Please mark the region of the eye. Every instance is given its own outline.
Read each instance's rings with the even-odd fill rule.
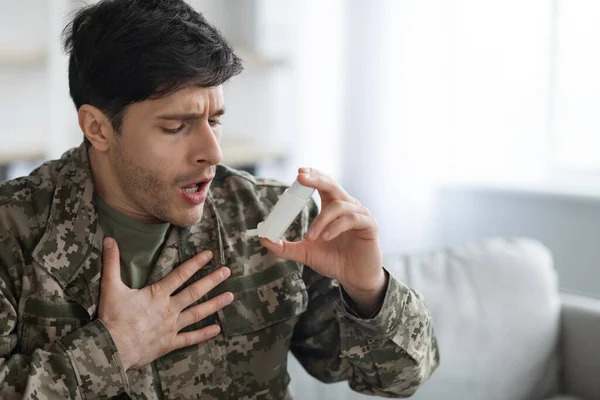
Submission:
[[[209,119],[209,123],[211,127],[215,127],[221,124],[222,123],[218,120],[214,119],[210,120]]]
[[[163,131],[167,133],[174,134],[175,134],[181,131],[185,128],[185,124],[181,124],[180,126],[174,129],[163,128]]]

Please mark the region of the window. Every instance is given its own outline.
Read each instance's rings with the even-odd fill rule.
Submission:
[[[555,0],[553,46],[554,50],[553,75],[551,90],[552,101],[550,119],[553,164],[560,169],[600,172],[600,23],[600,2],[596,0]]]

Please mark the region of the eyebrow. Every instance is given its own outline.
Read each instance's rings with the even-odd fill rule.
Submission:
[[[171,114],[159,116],[156,118],[166,120],[190,120],[202,118],[203,114],[195,113],[184,113],[182,114]],[[214,112],[209,115],[209,117],[215,117],[222,116],[225,112],[225,108],[220,108]]]

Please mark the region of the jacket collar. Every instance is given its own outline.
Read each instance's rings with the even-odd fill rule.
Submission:
[[[94,266],[100,261],[102,236],[98,234],[97,214],[93,203],[94,191],[93,181],[86,146],[83,142],[78,148],[71,149],[62,156],[55,189],[45,233],[33,252],[33,259],[49,273],[68,294],[90,311],[95,312],[95,292],[99,292],[100,270]]]
[[[63,155],[45,233],[33,252],[33,259],[49,273],[65,291],[70,299],[80,304],[93,316],[96,312],[100,288],[103,231],[97,222],[98,218],[94,203],[94,184],[86,146],[83,142],[78,148],[72,149]],[[217,259],[211,269],[224,262],[224,252],[222,240],[223,229],[210,190],[202,219],[199,223],[187,228],[172,229],[158,261],[149,278],[149,284],[158,281],[176,266],[204,249],[212,249]]]

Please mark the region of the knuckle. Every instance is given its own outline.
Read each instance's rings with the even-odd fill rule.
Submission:
[[[170,306],[166,306],[166,307],[162,309],[161,314],[162,318],[165,320],[170,320],[174,313]]]
[[[188,293],[193,303],[194,302],[198,300],[204,295],[203,291],[199,289],[197,285],[190,285],[188,289]]]
[[[351,222],[357,222],[359,219],[360,218],[358,214],[354,213],[350,213],[352,214],[348,214],[347,217]]]
[[[188,280],[190,276],[190,275],[186,268],[183,265],[173,271],[175,272],[177,278],[181,281],[184,282]]]
[[[204,317],[204,313],[199,309],[201,308],[197,307],[191,310],[192,318],[194,322],[198,322],[202,320]]]
[[[203,342],[209,339],[210,337],[208,330],[204,329],[201,329],[203,330],[199,331],[197,336],[199,342]]]
[[[162,287],[159,283],[154,283],[156,284],[150,285],[150,292],[153,298],[157,299],[163,296],[164,291]]]

